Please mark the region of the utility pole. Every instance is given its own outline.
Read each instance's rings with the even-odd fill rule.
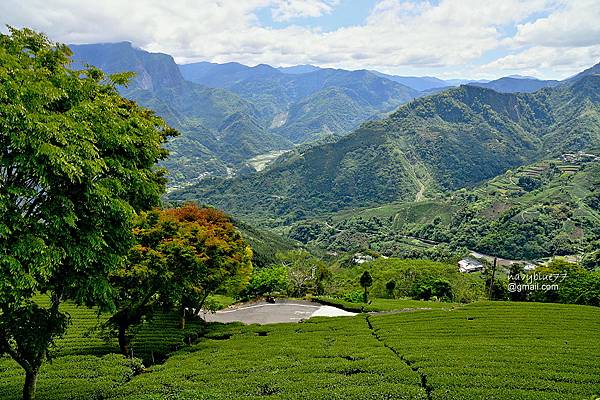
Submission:
[[[497,257],[494,257],[493,265],[492,269],[492,273],[489,290],[489,299],[492,300],[493,288],[495,276],[496,269],[497,263]]]

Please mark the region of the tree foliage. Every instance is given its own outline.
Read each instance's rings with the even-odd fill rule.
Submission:
[[[285,267],[288,272],[288,295],[295,297],[301,297],[309,293],[320,295],[324,293],[325,287],[325,282],[331,277],[331,273],[325,263],[318,258],[303,250],[293,250],[278,254],[279,264]]]
[[[253,297],[278,293],[286,293],[289,286],[288,275],[288,271],[286,267],[282,265],[273,265],[268,267],[257,270],[253,273],[252,277],[248,285],[241,294],[244,297]]]
[[[373,279],[369,271],[364,271],[360,278],[360,284],[363,289],[364,289],[363,302],[367,303],[368,301],[368,291],[369,287],[373,285]]]
[[[71,52],[66,45],[52,43],[44,36],[27,29],[19,30],[10,28],[10,35],[0,35],[0,352],[7,352],[25,369],[27,377],[23,398],[33,398],[37,373],[55,338],[63,333],[67,324],[66,316],[59,311],[59,303],[68,297],[80,304],[97,305],[104,309],[113,308],[108,273],[120,266],[132,243],[131,218],[136,211],[156,205],[164,189],[164,171],[155,167],[156,162],[166,157],[167,153],[162,146],[174,131],[151,112],[120,96],[115,88],[117,84],[125,84],[129,76],[125,74],[109,76],[94,68],[75,70],[69,68]],[[45,292],[52,298],[48,309],[35,304],[32,297]]]
[[[231,284],[240,291],[248,282],[252,267],[252,251],[232,224],[227,216],[218,210],[188,204],[180,208],[143,212],[135,220],[133,231],[137,242],[129,253],[128,262],[111,275],[111,284],[116,288],[115,299],[118,309],[107,323],[117,331],[121,350],[125,354],[129,353],[129,328],[152,316],[157,307],[180,307],[183,327],[185,326],[185,314],[187,309],[200,309],[207,297],[219,289]]]

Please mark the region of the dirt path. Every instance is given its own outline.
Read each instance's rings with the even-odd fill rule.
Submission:
[[[420,189],[416,194],[415,199],[416,202],[422,201],[424,197],[425,185],[419,180],[418,182]]]
[[[432,395],[433,389],[428,382],[426,373],[422,370],[412,361],[402,354],[395,348],[386,343],[384,339],[379,335],[378,331],[374,327],[370,319],[370,315],[367,315],[365,319],[368,327],[372,334],[372,336],[386,348],[392,352],[400,361],[404,363],[415,373],[420,377],[420,383],[427,397],[427,400],[432,400]]]

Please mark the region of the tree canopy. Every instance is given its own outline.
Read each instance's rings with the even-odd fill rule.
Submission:
[[[135,220],[133,231],[137,242],[129,253],[128,262],[111,274],[111,283],[115,289],[115,300],[118,310],[109,320],[108,325],[117,331],[121,350],[124,354],[129,354],[128,344],[129,340],[128,328],[151,316],[157,307],[176,306],[180,307],[184,328],[186,309],[200,309],[208,295],[228,285],[240,290],[248,283],[252,269],[252,251],[226,215],[218,210],[188,204],[180,208],[142,212]]]
[[[116,87],[127,82],[128,74],[107,75],[92,67],[77,71],[70,68],[71,51],[66,45],[52,43],[44,36],[28,29],[18,30],[10,28],[10,35],[0,35],[0,353],[9,353],[26,371],[24,398],[33,398],[37,373],[54,339],[65,331],[67,323],[66,316],[59,311],[59,303],[68,298],[80,304],[98,305],[103,309],[113,309],[110,285],[108,279],[109,272],[121,267],[132,243],[131,218],[138,211],[157,205],[165,184],[164,171],[156,167],[156,163],[168,155],[162,144],[175,132],[153,113],[120,96]],[[37,305],[32,298],[38,294],[48,294],[52,300],[49,309]]]

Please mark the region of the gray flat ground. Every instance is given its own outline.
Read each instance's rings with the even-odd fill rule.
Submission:
[[[208,322],[219,322],[223,323],[234,322],[241,322],[247,324],[265,324],[297,322],[315,316],[351,316],[356,314],[338,308],[305,301],[279,301],[275,303],[260,302],[241,304],[213,313],[202,313],[201,316]]]

